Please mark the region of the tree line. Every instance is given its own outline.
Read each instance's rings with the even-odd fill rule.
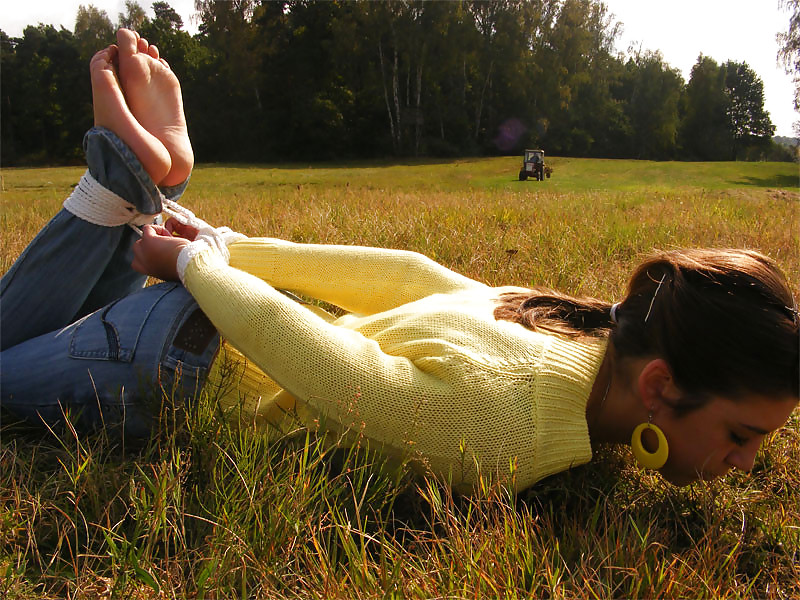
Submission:
[[[687,82],[657,51],[639,50],[620,55],[612,49],[621,29],[599,0],[517,0],[425,2],[419,0],[369,1],[321,1],[195,0],[200,32],[193,36],[186,32],[181,18],[165,1],[154,2],[152,19],[132,0],[115,20],[91,5],[79,7],[73,31],[42,24],[25,28],[21,38],[11,38],[0,30],[0,127],[3,165],[81,161],[80,139],[92,122],[88,62],[93,52],[113,41],[117,26],[133,28],[158,47],[182,82],[185,109],[197,158],[201,161],[331,160],[374,157],[465,156],[518,153],[526,147],[540,147],[555,155],[620,158],[705,160],[790,159],[790,154],[771,141],[775,128],[764,108],[763,82],[746,63],[722,62],[700,55]]]

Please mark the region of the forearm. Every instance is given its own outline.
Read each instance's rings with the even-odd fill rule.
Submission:
[[[418,253],[400,250],[381,249],[355,246],[299,244],[268,238],[250,238],[235,242],[229,246],[231,266],[255,275],[277,288],[286,289],[332,303],[350,312],[366,315],[384,311],[438,293],[447,293],[462,289],[481,288],[486,286],[450,270]]]

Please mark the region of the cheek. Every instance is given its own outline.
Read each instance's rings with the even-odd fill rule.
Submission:
[[[721,465],[728,453],[730,444],[725,440],[724,434],[710,431],[706,428],[702,427],[698,429],[690,428],[681,432],[681,435],[675,435],[668,439],[670,446],[668,462],[666,466],[678,476],[690,477],[696,479],[698,473],[709,474],[721,471]]]

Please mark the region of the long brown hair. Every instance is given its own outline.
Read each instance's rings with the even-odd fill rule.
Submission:
[[[698,398],[709,395],[738,396],[749,392],[772,396],[800,396],[800,315],[784,275],[772,260],[760,253],[748,250],[692,249],[657,253],[644,261],[632,274],[625,296],[615,309],[615,321],[611,315],[612,304],[592,298],[577,298],[549,290],[535,289],[528,293],[505,293],[494,313],[496,318],[517,322],[531,329],[541,329],[569,336],[609,336],[618,357],[662,356],[670,366],[678,386],[688,394]]]

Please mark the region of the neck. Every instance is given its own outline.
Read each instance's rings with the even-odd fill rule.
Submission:
[[[634,427],[638,424],[641,410],[637,395],[631,385],[622,361],[616,358],[612,345],[610,343],[587,403],[586,416],[592,447],[595,448],[603,444],[623,444],[630,443],[630,437]]]

